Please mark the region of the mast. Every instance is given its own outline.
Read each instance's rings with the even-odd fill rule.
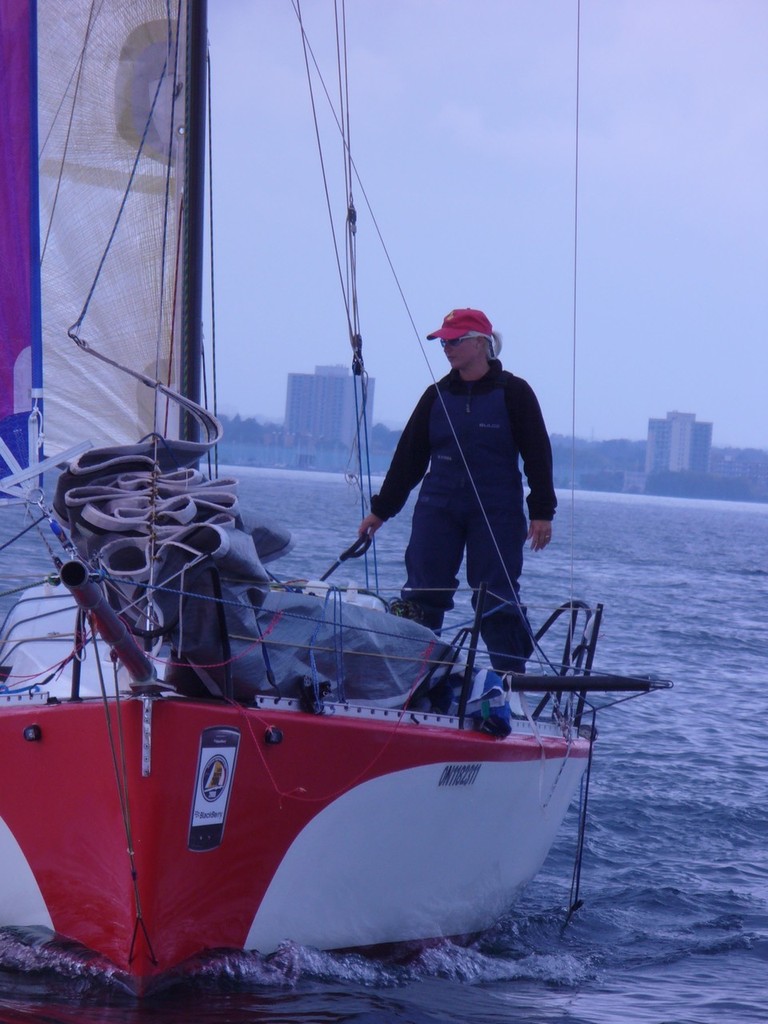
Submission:
[[[184,272],[182,290],[182,344],[181,389],[184,395],[199,403],[201,393],[203,336],[202,319],[206,110],[207,23],[207,0],[189,0],[186,20],[187,44],[187,81],[185,123],[187,127],[184,193]],[[199,433],[197,422],[185,411],[182,416],[180,435],[183,439],[197,441]]]

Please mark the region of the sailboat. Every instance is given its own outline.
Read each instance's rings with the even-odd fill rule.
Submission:
[[[29,561],[36,584],[21,588],[0,633],[0,928],[31,929],[96,955],[137,996],[169,981],[210,950],[254,950],[267,956],[287,940],[331,950],[370,948],[476,934],[492,925],[540,868],[591,761],[596,693],[645,693],[660,683],[598,674],[592,669],[602,609],[567,600],[537,632],[540,645],[561,626],[562,650],[540,675],[495,677],[476,660],[478,625],[450,639],[391,613],[385,599],[355,600],[340,587],[283,585],[272,571],[292,543],[287,531],[240,506],[236,480],[217,477],[210,460],[222,427],[200,402],[206,31],[202,0],[120,2],[0,0],[2,103],[0,373],[0,488],[7,504],[23,507],[41,538],[41,559]],[[437,863],[461,865],[461,880],[447,886]]]

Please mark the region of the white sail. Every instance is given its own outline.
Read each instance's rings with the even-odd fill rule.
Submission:
[[[96,445],[133,443],[153,430],[171,438],[179,436],[178,409],[136,379],[83,350],[67,334],[73,324],[86,344],[110,360],[181,391],[181,304],[185,110],[187,100],[185,3],[181,0],[98,0],[46,0],[38,5],[39,144],[45,434],[47,456],[66,449],[75,440],[87,439]]]

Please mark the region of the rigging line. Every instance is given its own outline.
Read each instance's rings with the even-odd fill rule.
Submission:
[[[292,0],[293,6],[299,20],[304,51],[305,64],[312,105],[316,137],[319,149],[328,210],[335,244],[336,238],[333,225],[327,179],[322,155],[316,106],[311,81],[308,55],[311,55],[320,82],[332,111],[346,149],[348,162],[361,189],[365,202],[397,288],[428,367],[429,363],[412,314],[371,206],[350,151],[346,131],[336,114],[314,54],[305,33],[300,7],[300,0]],[[463,452],[454,433],[454,437],[458,446],[466,470],[490,533],[494,547],[503,567],[517,606],[521,610],[521,605],[503,561],[499,547],[478,494]],[[337,246],[336,248],[337,267],[341,278],[341,269]],[[347,297],[347,313],[352,331],[349,300]],[[437,382],[430,368],[433,383]],[[445,405],[442,397],[438,391],[438,396]]]
[[[355,446],[357,451],[358,473],[357,489],[360,494],[361,515],[365,517],[367,510],[366,501],[362,481],[364,477],[367,483],[368,493],[367,501],[369,507],[372,494],[372,474],[370,460],[370,449],[368,429],[368,378],[366,370],[362,366],[360,376],[361,402],[358,406],[357,376],[353,375],[353,381],[356,417],[356,425]],[[379,578],[375,542],[375,538],[372,556],[374,588],[378,592]],[[367,553],[364,559],[365,585],[370,586],[368,562]],[[364,445],[360,441],[361,431],[364,439]]]
[[[47,519],[46,515],[42,514],[38,519],[34,520],[22,529],[14,536],[2,544],[0,546],[0,552],[1,552],[19,540],[22,536]]]
[[[170,340],[168,355],[168,365],[166,382],[170,387],[175,351],[176,323],[178,308],[178,288],[174,287],[173,298],[171,305]],[[186,215],[186,209],[184,197],[182,197],[179,204],[179,217],[176,235],[176,258],[174,264],[174,281],[178,282],[181,276],[180,267],[182,256],[182,245],[184,229],[184,219]],[[170,403],[166,403],[165,418],[162,434],[167,437],[170,412]],[[168,221],[166,208],[163,232],[163,250],[165,250],[165,242]],[[154,430],[160,433],[156,409],[153,419]],[[155,375],[157,376],[158,365],[156,360],[155,367]],[[159,326],[162,320],[162,311],[160,311]],[[160,346],[156,344],[156,352]],[[163,256],[162,267],[165,261]]]
[[[575,139],[574,197],[573,295],[572,334],[572,384],[571,495],[570,586],[571,601],[573,601],[575,569],[574,531],[573,526],[575,499],[575,443],[576,387],[577,278],[578,234],[578,220],[579,122],[580,100],[580,46],[581,2],[577,0],[576,51],[576,116]],[[386,258],[417,338],[420,348],[429,368],[429,362],[396,273],[366,194],[353,163],[353,167]],[[473,490],[488,528],[494,548],[511,586],[508,572],[478,493],[464,453],[459,443],[439,389],[437,395],[441,402]],[[515,596],[515,604],[521,609],[519,598],[515,590],[511,588]],[[430,367],[430,374],[435,384],[435,379]],[[542,654],[533,637],[536,649]]]
[[[215,266],[214,227],[213,153],[212,138],[213,131],[212,118],[212,83],[210,49],[208,49],[206,66],[207,74],[208,147],[209,231],[209,258],[211,321],[211,353],[210,358],[213,407],[214,415],[217,415],[218,396],[216,346]],[[208,408],[208,380],[204,359],[203,368],[204,405]],[[213,475],[218,478],[218,446],[213,451]],[[210,453],[209,455],[209,473],[210,471]]]
[[[379,241],[398,293],[405,309],[414,334],[420,345],[424,354],[417,326],[387,247],[380,227],[374,213],[359,172],[348,148],[348,157],[353,176],[359,187]],[[305,37],[306,48],[311,56],[314,66],[342,140],[345,140],[345,133],[335,110],[310,43]],[[295,9],[298,0],[292,0]],[[296,14],[300,21],[300,14]]]
[[[344,174],[345,194],[347,205],[346,232],[346,261],[347,293],[350,297],[352,305],[351,316],[351,340],[354,348],[354,336],[358,333],[357,312],[354,291],[355,287],[354,282],[356,269],[355,262],[355,225],[353,213],[354,207],[351,190],[351,170],[349,164],[349,155],[351,148],[347,50],[346,27],[346,16],[344,0],[342,0],[341,27],[338,0],[334,0],[335,37],[336,43],[338,88],[339,94],[339,110],[342,128],[342,150]]]
[[[570,586],[570,600],[573,601],[575,569],[574,531],[573,526],[575,499],[575,426],[576,392],[576,339],[578,219],[579,121],[580,97],[580,26],[581,2],[577,0],[576,51],[576,116],[575,139],[573,281],[572,348],[572,386],[571,493]],[[437,396],[440,400],[473,491],[490,534],[491,540],[515,599],[514,603],[522,614],[522,605],[511,581],[497,542],[478,492],[464,453],[450,419],[441,393],[438,388]],[[360,182],[362,192],[399,292],[409,316],[434,384],[436,381],[398,279],[369,203],[364,188]],[[543,654],[531,632],[531,637],[540,658]],[[355,167],[355,174],[360,181]]]
[[[74,327],[70,329],[69,335],[79,346],[103,362],[119,370],[178,404],[195,419],[205,432],[205,440],[199,444],[212,446],[221,439],[222,429],[218,420],[205,408],[189,398],[159,382],[108,357],[97,349],[91,347],[88,342],[75,334]],[[166,443],[162,435],[153,434],[145,435],[144,440],[151,438],[158,444]]]
[[[352,176],[357,183],[363,196],[366,208],[371,218],[375,231],[391,273],[397,290],[406,312],[415,336],[419,341],[419,332],[406,297],[387,247],[381,230],[366,192],[359,172],[350,151],[347,146],[349,165],[352,171]],[[305,48],[305,62],[307,62],[307,51],[311,57],[320,83],[323,89],[332,115],[342,139],[346,143],[346,136],[335,109],[310,43],[305,34],[300,12],[297,8],[298,0],[291,0],[295,12],[299,21]],[[313,113],[315,109],[313,104]]]
[[[579,910],[583,903],[579,895],[587,824],[589,789],[593,759],[594,742],[596,735],[596,711],[593,707],[592,720],[590,730],[587,766],[582,778],[576,848],[569,898],[569,906],[562,930],[566,928],[575,913]]]
[[[121,699],[119,690],[117,661],[113,657],[113,670],[114,692],[120,760],[120,770],[122,774],[122,789],[124,794],[125,808],[126,837],[131,865],[131,874],[133,882],[136,916],[129,960],[134,952],[137,933],[140,927],[147,944],[149,955],[152,962],[157,963],[150,937],[144,920],[141,901],[138,885],[138,876],[135,863],[135,852],[128,794],[128,775],[126,747],[121,709]]]
[[[134,941],[139,925],[146,940],[150,958],[153,963],[157,962],[146,926],[144,922],[138,883],[128,793],[127,767],[121,717],[122,711],[117,675],[117,668],[113,661],[115,692],[115,712],[118,734],[118,744],[116,745],[110,713],[110,706],[105,684],[95,625],[92,615],[88,615],[106,725],[108,742],[115,778],[117,793],[126,839],[126,851],[129,860],[136,915],[134,934]]]
[[[346,1],[342,0],[342,37],[343,43],[342,47],[343,63],[343,95],[340,100],[341,104],[340,108],[344,117],[344,133],[343,137],[345,156],[345,182],[347,195],[351,198],[352,194],[351,145],[351,125],[349,91],[348,55],[346,18]]]
[[[345,183],[347,202],[347,216],[346,220],[347,242],[349,249],[349,293],[352,310],[353,333],[350,339],[353,350],[353,373],[360,374],[363,369],[362,343],[360,323],[359,298],[357,284],[357,215],[353,196],[351,156],[352,152],[351,129],[351,119],[349,93],[348,52],[346,24],[346,2],[342,0],[342,26],[344,91],[342,112],[345,118],[342,145],[344,155]]]
[[[575,485],[576,451],[575,441],[576,425],[576,385],[577,363],[577,305],[579,217],[580,95],[580,53],[581,31],[581,0],[577,0],[576,5],[575,101],[574,178],[573,237],[572,302],[572,311],[571,426],[571,491],[570,495],[571,517],[570,546],[570,597],[573,602],[575,578]]]
[[[574,201],[573,312],[572,373],[572,453],[571,498],[572,520],[575,501],[574,475],[575,471],[576,343],[576,297],[577,275],[578,211],[579,103],[580,65],[580,17],[581,9],[580,0],[577,1],[576,62],[576,127]],[[353,161],[351,161],[354,171],[395,282],[402,299],[434,383],[436,382],[415,324],[396,273],[358,173]],[[471,485],[490,533],[493,544],[511,587],[511,581],[480,498],[464,454],[449,418],[441,395],[438,389],[437,395],[441,401]],[[571,555],[570,584],[571,602],[573,599],[575,564],[574,532],[572,523],[571,534]],[[520,599],[512,587],[517,607],[521,609]]]
[[[340,114],[337,114],[304,27],[299,0],[291,0],[301,29],[306,73],[312,108],[316,139],[323,178],[328,213],[338,273],[347,317],[350,340],[353,350],[353,375],[360,375],[363,365],[359,327],[359,309],[356,280],[356,215],[351,189],[352,167],[351,149],[349,144],[350,130],[348,70],[346,32],[346,12],[343,8],[340,33],[338,7],[335,3],[335,21]],[[342,268],[332,211],[328,182],[319,130],[318,118],[309,62],[310,56],[330,109],[342,139],[347,210],[346,227],[346,281]],[[362,461],[358,467],[362,477]],[[368,393],[363,390],[363,401]]]
[[[377,220],[374,214],[366,192],[361,180],[359,173],[350,152],[349,157],[349,162],[354,172],[354,176],[358,183],[375,230],[394,280],[398,292],[400,296],[423,356],[428,367],[433,383],[437,383],[432,371],[412,313],[385,242]],[[300,11],[296,11],[300,21],[301,27],[307,73],[309,80],[309,67],[307,53],[309,52],[312,56],[313,61],[330,106],[333,111],[333,106],[331,102],[316,60],[306,37],[301,19]],[[481,504],[481,508],[492,538],[497,554],[501,560],[501,555],[495,538],[488,522],[487,516]],[[479,503],[479,497],[467,465],[466,460],[460,446],[459,450],[476,496]],[[314,103],[314,94],[312,93],[313,112],[315,116],[315,125],[316,133],[318,132],[316,110]],[[334,112],[334,116],[339,129],[344,139],[344,130]],[[292,0],[295,11],[297,6],[298,0]],[[519,599],[515,593],[517,606],[520,607]],[[326,197],[328,202],[327,181],[326,183]],[[508,582],[512,585],[507,572]],[[338,253],[337,251],[337,265],[338,263]],[[511,588],[514,594],[514,588]]]
[[[341,0],[341,11],[338,0],[334,0],[334,10],[340,121],[346,207],[345,234],[346,242],[346,285],[349,304],[350,342],[353,352],[352,362],[353,386],[356,414],[356,442],[357,468],[360,479],[364,476],[363,463],[363,450],[368,448],[366,415],[368,390],[363,361],[357,285],[357,257],[356,240],[357,224],[351,180],[351,125],[345,0]],[[358,376],[360,380],[360,390],[358,394]],[[363,431],[363,439],[361,444],[361,426]],[[361,505],[365,503],[361,492]]]
[[[178,19],[176,25],[175,47],[172,76],[173,80],[171,111],[168,128],[167,149],[168,158],[165,173],[165,189],[164,193],[162,242],[159,266],[160,282],[157,327],[157,334],[155,342],[155,378],[159,377],[159,365],[160,344],[162,336],[163,312],[166,300],[166,262],[168,242],[168,231],[173,159],[173,148],[175,119],[174,114],[180,93],[178,86],[179,53],[180,37]],[[181,227],[183,223],[186,209],[183,197],[179,204],[179,229],[176,242],[176,258],[174,262],[174,284],[178,279]],[[178,288],[174,287],[172,299],[172,324],[175,323]],[[170,384],[172,377],[172,350],[169,354],[166,383]],[[158,411],[155,407],[153,414],[153,426],[158,430]],[[168,9],[169,48],[173,30]],[[170,409],[166,404],[166,428]],[[173,328],[172,326],[170,344],[173,349]],[[148,123],[153,115],[151,111]]]
[[[298,18],[301,31],[306,73],[312,108],[316,139],[321,167],[334,250],[347,318],[350,343],[353,349],[353,374],[358,375],[362,366],[362,360],[356,276],[356,215],[351,185],[351,159],[348,69],[346,26],[346,12],[342,3],[341,28],[338,5],[334,3],[338,85],[339,95],[339,113],[337,113],[305,31],[301,15],[300,0],[293,0],[294,10]],[[347,211],[345,226],[345,270],[342,270],[339,247],[334,224],[328,181],[320,136],[318,119],[309,63],[309,55],[342,139],[346,207]]]
[[[160,271],[160,296],[157,325],[155,373],[155,378],[159,377],[159,358],[163,318],[163,311],[165,304],[166,263],[172,174],[171,174],[175,124],[174,114],[180,93],[178,86],[179,51],[180,41],[179,21],[177,19],[171,110],[171,115],[169,119],[167,147],[168,158],[165,176],[164,209],[161,256],[159,265]],[[178,220],[175,244],[175,258],[173,268],[173,277],[174,285],[171,304],[170,334],[166,382],[170,387],[174,358],[174,345],[177,313],[179,270],[182,253],[184,222],[186,218],[186,208],[185,197],[183,193],[178,204]],[[164,429],[162,433],[167,434],[170,411],[170,404],[166,401]],[[155,430],[159,432],[158,411],[156,403],[153,413],[153,423]],[[168,32],[172,32],[170,21],[170,10],[168,10],[169,26]]]
[[[289,641],[269,639],[271,631],[280,619],[284,618],[293,622],[304,622],[313,626],[318,623],[328,625],[327,620],[314,618],[306,614],[301,614],[284,611],[272,611],[263,609],[263,614],[270,619],[266,631],[262,631],[258,616],[261,612],[257,611],[257,623],[258,637],[234,632],[230,632],[231,639],[243,641],[254,647],[263,642],[267,642],[275,646],[289,646]],[[375,628],[370,623],[363,625],[353,625],[347,621],[344,626],[347,632],[363,634],[370,637],[381,637],[387,639],[397,639],[403,644],[410,644],[419,649],[414,655],[379,655],[369,651],[366,656],[372,658],[387,658],[408,662],[416,659],[421,662],[424,657],[423,653],[424,637],[406,637],[385,628]],[[226,607],[243,608],[235,600],[195,594],[196,600]],[[185,590],[157,585],[151,589],[157,592],[184,597]],[[224,660],[210,663],[195,662],[201,667],[212,668],[225,664]],[[227,661],[234,662],[246,656],[250,652],[246,650],[230,657]],[[106,583],[115,585],[121,582],[118,576],[104,576]],[[126,606],[127,611],[140,611],[137,599]],[[158,662],[168,659],[161,659],[145,652],[150,659]],[[139,588],[146,588],[145,584],[127,581]],[[304,647],[305,645],[290,641],[290,645]],[[338,588],[328,587],[329,591],[338,592]],[[334,648],[321,648],[326,652]],[[382,614],[382,622],[386,618]]]
[[[368,391],[362,349],[357,281],[357,262],[356,239],[357,217],[352,189],[353,163],[351,153],[351,127],[349,93],[348,55],[345,1],[341,0],[341,12],[338,1],[334,1],[334,8],[338,90],[339,94],[337,113],[303,25],[299,0],[292,0],[301,30],[306,72],[312,107],[316,138],[320,159],[328,213],[337,265],[347,317],[350,343],[353,351],[352,365],[354,394],[356,413],[356,444],[352,454],[357,462],[357,485],[359,489],[362,515],[367,512],[363,481],[367,479],[368,499],[369,504],[373,489],[371,478],[367,411]],[[315,100],[309,64],[310,56],[341,138],[342,144],[346,204],[345,239],[346,278],[343,273],[333,220],[328,181],[324,161]],[[374,578],[379,580],[375,545],[372,554],[374,569]],[[359,395],[357,377],[362,378]],[[366,556],[366,583],[368,570],[368,557]]]
[[[159,75],[150,107],[133,163],[126,188],[121,200],[116,218],[96,270],[95,276],[88,293],[83,307],[77,319],[70,329],[70,336],[80,328],[87,314],[94,292],[113,242],[138,171],[139,162],[141,158],[149,129],[163,84],[167,76],[171,45],[171,39],[169,35],[166,57]],[[172,31],[169,24],[169,32]]]
[[[415,320],[386,243],[361,177],[351,153],[348,148],[348,158],[354,179],[359,188],[386,261],[415,337],[428,366],[428,361]],[[310,43],[305,34],[300,12],[297,8],[298,0],[291,0],[301,27],[308,78],[309,76],[307,53],[311,56],[314,66],[342,140],[346,138],[344,129],[335,110]],[[316,110],[310,81],[310,90],[313,102],[313,114]],[[317,121],[315,117],[315,127],[317,133]]]
[[[41,265],[44,260],[51,231],[63,179],[63,171],[71,139],[74,116],[83,68],[84,57],[93,28],[99,14],[94,3],[89,9],[88,20],[80,52],[75,63],[75,67],[63,92],[60,102],[48,128],[48,132],[45,140],[40,148],[39,161],[49,140],[55,124],[63,108],[65,99],[69,92],[73,79],[75,80],[74,92],[69,112],[65,141],[61,156],[54,194],[45,235],[41,249]]]
[[[368,212],[387,264],[390,270],[395,286],[407,315],[409,322],[427,363],[428,363],[416,324],[407,299],[377,220],[356,165],[350,153],[350,164],[352,168],[354,178],[357,182]]]
[[[300,0],[291,0],[293,8],[299,22],[308,88],[309,90],[315,135],[320,163],[326,203],[336,262],[350,334],[352,336],[352,325],[350,315],[349,304],[339,252],[339,247],[333,218],[327,174],[320,135],[318,118],[310,67],[309,58],[310,53],[319,75],[319,70],[304,29]],[[320,81],[328,96],[322,76],[320,76]]]
[[[387,755],[391,746],[398,737],[401,729],[406,723],[418,721],[413,712],[405,709],[383,709],[385,716],[391,712],[396,717],[394,723],[388,721],[386,726],[391,726],[391,730],[369,761],[344,783],[338,786],[335,791],[316,795],[307,794],[305,787],[296,787],[291,790],[281,789],[265,755],[263,742],[257,737],[253,728],[252,718],[265,727],[269,725],[268,720],[255,713],[253,708],[247,708],[238,702],[229,699],[227,702],[239,712],[254,743],[254,748],[276,793],[282,799],[291,799],[304,803],[326,803],[352,791],[366,776],[371,777],[377,764]],[[425,672],[418,672],[417,678],[406,699],[406,706],[420,684]],[[355,766],[351,764],[351,771],[356,771]]]

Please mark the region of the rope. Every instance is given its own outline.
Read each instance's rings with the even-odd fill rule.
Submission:
[[[316,796],[309,796],[303,787],[299,786],[291,790],[282,789],[275,778],[265,754],[264,743],[256,736],[253,726],[254,719],[265,729],[272,725],[272,721],[263,718],[251,709],[247,709],[233,700],[225,701],[237,709],[253,742],[253,747],[261,761],[265,773],[269,779],[275,793],[282,799],[291,799],[304,803],[324,803],[334,800],[355,788],[361,780],[370,774],[375,766],[388,752],[404,723],[414,717],[406,710],[397,711],[398,718],[387,739],[355,776],[338,786],[335,790]],[[431,650],[427,650],[421,672],[417,673],[417,678],[405,702],[405,708],[420,684]]]
[[[229,606],[235,609],[242,609],[243,605],[238,601],[224,597],[219,598],[202,593],[191,593],[180,588],[131,582],[134,587],[143,591],[151,590],[158,593],[164,593],[181,599],[186,596],[191,596],[200,601],[223,606]],[[265,639],[281,618],[310,623],[315,627],[329,624],[327,620],[284,610],[272,612],[270,624],[264,632],[259,626],[260,637],[247,636],[231,633],[231,638],[253,643],[251,649]],[[367,635],[398,640],[403,643],[409,639],[394,631],[372,628],[370,623],[356,627],[346,622],[345,629],[352,631],[357,630]],[[102,572],[102,578],[108,585],[120,585],[120,579]],[[413,643],[423,647],[423,638],[412,639]],[[246,652],[232,657],[232,661],[242,658]],[[388,616],[381,612],[382,623],[387,621]],[[138,598],[130,606],[138,609]],[[291,592],[290,588],[279,587],[275,589]],[[224,664],[224,662],[217,662],[208,667],[214,667]],[[264,610],[254,606],[253,611],[257,613]],[[413,660],[406,656],[402,656],[400,660]],[[338,588],[328,587],[329,591],[334,590],[339,593]],[[291,640],[291,646],[302,646]],[[397,659],[397,655],[387,655],[388,658]],[[331,652],[334,648],[323,649]],[[378,656],[371,652],[370,657]]]
[[[176,319],[178,308],[178,290],[174,288],[171,310],[170,339],[168,369],[166,384],[170,383],[171,368],[174,361],[176,326]],[[176,255],[174,263],[174,273],[177,280],[179,279],[182,256],[183,224],[185,207],[184,198],[182,198],[180,206],[181,212],[177,226],[176,247]],[[170,411],[170,406],[166,405],[164,426],[161,434],[167,436]],[[165,238],[166,232],[164,228],[163,250],[165,250]],[[165,222],[167,225],[167,204],[166,206]],[[155,418],[155,428],[157,423]]]
[[[40,517],[29,524],[21,530],[14,536],[0,546],[0,552],[1,552],[13,544],[28,532],[47,518],[45,514],[41,514]]]
[[[130,872],[136,911],[136,918],[129,956],[129,961],[133,959],[136,938],[140,928],[144,936],[151,962],[157,964],[151,941],[144,921],[138,884],[127,784],[127,767],[124,736],[122,728],[121,711],[121,699],[117,682],[117,668],[113,657],[115,718],[117,722],[118,740],[116,745],[111,719],[109,698],[106,690],[95,625],[92,620],[90,623],[109,746],[112,761],[117,793],[126,839],[126,849],[130,865]]]
[[[316,140],[321,167],[321,171],[337,269],[347,316],[350,338],[353,333],[349,304],[341,262],[338,243],[333,219],[332,206],[318,119],[317,110],[311,76],[309,57],[311,56],[332,111],[333,105],[329,97],[305,31],[302,17],[300,0],[292,0],[292,4],[298,20],[300,29],[309,94]],[[343,131],[339,125],[340,130],[344,138]]]
[[[577,0],[575,92],[574,183],[573,236],[572,303],[572,365],[571,384],[572,388],[571,401],[571,483],[570,500],[571,520],[570,543],[570,600],[574,600],[575,572],[575,526],[576,416],[577,339],[577,326],[579,211],[580,99],[580,44],[581,0]]]
[[[76,108],[85,55],[94,21],[98,14],[93,4],[88,12],[88,20],[80,52],[75,63],[75,67],[66,88],[62,94],[62,100],[56,112],[56,117],[52,120],[46,137],[41,148],[41,157],[50,139],[54,125],[63,106],[65,97],[72,96],[67,126],[66,139],[57,176],[53,200],[44,239],[41,248],[41,264],[45,262],[45,256],[54,220],[63,177],[63,171],[72,131],[75,107]],[[76,84],[71,86],[74,79]]]
[[[589,788],[593,758],[593,750],[596,733],[596,709],[593,708],[587,767],[582,779],[582,784],[580,790],[580,802],[577,845],[569,899],[569,908],[562,929],[566,928],[573,916],[584,903],[579,897],[580,882],[587,822],[587,815]]]
[[[317,118],[317,113],[309,66],[310,54],[345,147],[345,176],[350,197],[353,175],[359,187],[407,315],[434,385],[436,381],[409,306],[361,179],[351,155],[348,116],[344,118],[344,111],[348,111],[348,94],[344,93],[347,99],[341,98],[342,119],[337,116],[305,32],[299,0],[291,0],[300,26],[317,140],[326,194],[326,200],[330,216],[330,202]],[[577,291],[579,168],[580,57],[580,0],[577,1],[576,90],[576,120],[574,186],[574,222],[572,344],[572,432],[571,514],[573,518],[575,469],[576,363]],[[502,566],[523,622],[522,607],[503,561],[499,547],[478,494],[474,480],[454,432],[454,436],[472,488],[491,536],[492,542]],[[351,201],[348,208],[354,216],[348,218],[348,230],[350,241],[350,261],[355,258],[354,244],[357,216]],[[356,314],[356,295],[346,292],[342,283],[351,335],[355,334],[350,307],[350,301]],[[571,543],[570,594],[573,601],[575,570],[574,532],[571,528]],[[337,57],[339,65],[340,97],[342,96],[342,62],[338,28],[338,8],[335,4],[337,23]],[[340,278],[341,266],[331,217],[331,226]],[[540,659],[543,655],[531,632],[531,638]],[[346,76],[346,50],[344,49],[343,70]],[[369,492],[368,499],[370,503],[370,466],[368,466]],[[364,513],[366,509],[361,487],[361,499]],[[346,26],[344,21],[344,48],[346,47]],[[376,543],[374,538],[373,550],[375,563]],[[345,76],[345,88],[349,85]]]
[[[369,508],[372,495],[372,476],[370,462],[370,449],[367,416],[368,400],[368,374],[362,369],[360,376],[360,386],[362,394],[362,403],[358,406],[357,377],[353,375],[357,426],[356,433],[356,443],[354,447],[357,453],[358,469],[357,478],[347,473],[347,479],[354,483],[360,494],[361,516],[365,516]],[[369,575],[368,556],[366,552],[364,560],[365,584],[367,588],[371,588],[378,591],[379,584],[378,563],[376,555],[376,544],[374,535],[372,556],[374,580],[372,586]],[[363,477],[367,482],[368,495],[366,500],[362,483]],[[364,445],[360,443],[361,428],[364,439]],[[363,470],[363,457],[366,462]]]
[[[212,141],[213,132],[212,113],[212,94],[210,53],[208,53],[206,64],[208,105],[208,158],[209,216],[209,237],[211,241],[209,248],[210,277],[211,327],[211,364],[213,409],[214,415],[218,415],[217,354],[216,333],[215,265],[214,226],[213,148]],[[203,372],[204,405],[208,408],[208,384],[207,373]],[[218,478],[218,445],[213,451],[213,476]],[[209,452],[209,469],[211,469],[211,456]],[[205,372],[205,360],[203,360],[203,367]]]
[[[41,579],[26,583],[10,589],[0,591],[0,598],[8,597],[45,584],[52,584],[59,579],[49,575]]]
[[[356,434],[352,444],[351,460],[356,458],[357,466],[356,476],[348,473],[347,477],[359,490],[362,516],[366,514],[372,495],[372,490],[367,413],[368,390],[362,352],[357,281],[357,218],[352,187],[353,176],[358,180],[351,154],[351,138],[345,0],[341,0],[341,11],[337,0],[334,5],[338,92],[338,113],[330,96],[304,27],[300,0],[291,0],[301,33],[306,75],[333,247],[346,315],[352,353],[352,370],[356,420]],[[342,266],[333,213],[310,67],[310,57],[341,137],[346,201],[346,229],[345,272]],[[372,550],[374,586],[378,586],[378,569],[375,543]],[[369,585],[367,554],[365,560],[366,585]],[[367,481],[367,500],[365,493],[363,480]]]
[[[301,15],[300,0],[292,0],[300,27],[317,143],[320,155],[322,173],[338,269],[341,278],[341,266],[332,219],[328,184],[323,157],[314,94],[312,86],[308,55],[311,55],[320,81],[324,90],[341,135],[346,157],[344,174],[348,174],[348,189],[351,198],[351,176],[353,171],[356,179],[361,186],[361,190],[392,273],[426,363],[433,383],[436,383],[414,321],[374,216],[352,158],[348,137],[348,125],[345,126],[343,109],[341,119],[337,116],[305,32]],[[521,616],[521,621],[526,622],[520,603],[503,559],[485,509],[481,501],[472,475],[450,419],[445,413],[455,440],[472,488],[479,505],[493,544]],[[354,339],[357,334],[352,317],[357,315],[355,289],[348,293],[341,282],[350,330],[350,335]],[[350,197],[349,209],[354,215],[347,218],[350,258],[351,263],[355,260],[354,236],[356,229],[356,213]],[[370,466],[368,466],[369,493],[368,498],[369,504],[372,490],[370,482]],[[361,501],[364,514],[367,509],[361,487]],[[376,546],[374,537],[373,551],[374,565],[376,564]],[[339,75],[341,80],[341,57],[338,55]],[[337,13],[337,55],[338,53],[338,11]],[[438,392],[439,399],[444,404],[443,396]],[[354,308],[350,313],[350,302]]]
[[[172,27],[169,19],[168,24],[168,36],[166,57],[157,81],[151,104],[124,193],[115,220],[96,270],[94,278],[82,309],[77,319],[67,332],[80,347],[86,347],[77,334],[88,311],[94,292],[113,242],[135,179],[149,128],[153,120],[156,105],[167,74],[172,44]],[[169,160],[169,169],[166,176],[166,197],[168,196],[169,178],[171,162]],[[163,256],[165,251],[165,232],[163,242]]]

